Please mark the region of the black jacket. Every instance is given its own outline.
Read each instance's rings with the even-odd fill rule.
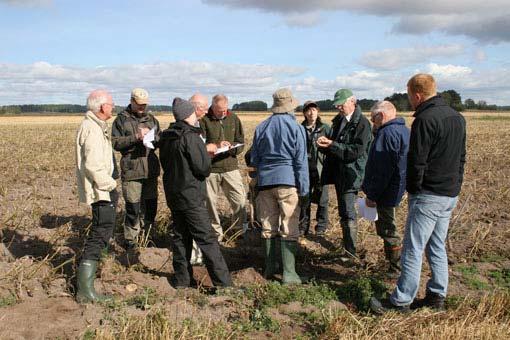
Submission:
[[[316,184],[320,184],[320,176],[322,172],[325,155],[318,151],[317,141],[319,137],[325,136],[329,136],[331,133],[331,129],[329,125],[321,122],[321,118],[317,117],[316,123],[313,131],[309,131],[306,126],[306,119],[302,122],[302,126],[305,128],[307,139],[307,148],[308,164],[310,177],[310,181],[311,185]]]
[[[332,146],[318,149],[326,155],[324,162],[322,174],[321,178],[322,184],[335,184],[339,186],[342,192],[350,192],[359,190],[361,186],[362,182],[369,149],[372,138],[371,126],[368,120],[364,117],[360,108],[357,105],[349,123],[348,121],[342,131],[339,131],[344,116],[338,115],[333,119],[332,124],[331,135],[327,137],[333,140]]]
[[[454,197],[459,194],[463,179],[466,150],[466,123],[464,117],[452,108],[438,95],[429,99],[418,106],[414,114],[415,120],[412,122],[406,181],[406,188],[409,193],[414,194],[422,192],[429,192],[444,196]]]
[[[163,177],[163,182],[166,199],[168,205],[171,210],[178,211],[187,210],[201,206],[205,206],[206,192],[206,186],[205,179],[209,176],[211,169],[211,160],[204,143],[200,136],[202,130],[198,127],[194,127],[183,121],[178,121],[162,132],[159,143],[160,151],[160,161],[164,172]]]
[[[114,149],[122,154],[120,162],[121,168],[121,177],[123,181],[151,178],[158,177],[160,173],[159,161],[154,149],[147,148],[136,137],[139,127],[145,127],[149,129],[155,128],[155,139],[154,146],[157,147],[157,142],[159,138],[160,128],[158,120],[151,114],[147,113],[140,117],[131,111],[130,104],[124,111],[118,114],[112,125],[112,144]]]

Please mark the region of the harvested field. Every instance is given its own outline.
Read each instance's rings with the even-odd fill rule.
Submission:
[[[241,290],[219,292],[213,296],[204,290],[174,290],[167,281],[172,274],[169,229],[171,218],[160,183],[158,229],[153,241],[136,256],[126,253],[122,247],[121,215],[110,251],[105,258],[96,287],[100,291],[114,294],[116,298],[112,303],[81,306],[73,301],[76,262],[82,247],[82,238],[90,222],[89,207],[78,204],[75,185],[74,144],[75,133],[82,116],[0,117],[0,171],[0,339],[41,338],[129,339],[148,338],[212,339],[255,338],[416,338],[439,339],[466,338],[509,339],[510,331],[510,199],[510,113],[468,112],[468,155],[464,186],[451,222],[449,239],[450,279],[448,311],[439,313],[424,309],[407,316],[391,314],[379,318],[367,313],[367,297],[373,294],[382,296],[395,285],[381,274],[385,264],[381,241],[370,223],[361,220],[359,240],[363,256],[359,266],[349,267],[339,260],[341,237],[335,195],[330,195],[330,229],[325,237],[310,236],[302,242],[297,271],[315,279],[312,284],[290,288],[267,282],[261,276],[263,257],[257,230],[252,230],[242,237],[229,240],[223,250],[235,283]],[[251,144],[254,128],[266,115],[242,113],[241,118],[244,124],[247,144]],[[195,277],[204,287],[210,283],[204,267],[195,267]],[[396,216],[402,232],[406,214],[405,199]],[[230,212],[224,197],[220,202],[226,227]],[[169,115],[157,116],[164,128],[172,120]],[[421,276],[430,275],[426,265]],[[420,296],[425,289],[423,277]],[[325,120],[329,121],[333,115],[326,114]]]

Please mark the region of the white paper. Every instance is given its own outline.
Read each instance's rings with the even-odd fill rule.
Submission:
[[[147,148],[154,149],[154,147],[152,143],[154,141],[155,137],[155,135],[156,127],[154,127],[145,135],[143,139],[143,143]]]
[[[215,155],[229,151],[229,150],[243,146],[245,144],[239,143],[232,146],[227,146],[218,148],[216,152],[215,151]]]
[[[378,217],[377,213],[377,209],[374,207],[370,207],[366,206],[366,203],[365,198],[358,198],[356,202],[357,207],[359,216],[366,219],[370,221],[377,221]]]

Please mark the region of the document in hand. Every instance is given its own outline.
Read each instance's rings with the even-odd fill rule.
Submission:
[[[216,149],[218,150],[215,153],[215,155],[229,151],[229,150],[243,146],[245,144],[239,143],[231,146],[227,146]]]
[[[146,148],[154,149],[154,145],[152,144],[153,140],[154,142],[155,136],[156,127],[154,127],[144,136],[143,141],[144,146],[148,147]]]
[[[377,221],[378,217],[377,213],[377,209],[374,207],[370,207],[366,206],[366,203],[365,198],[358,198],[356,202],[356,203],[358,210],[359,216],[366,219],[370,221]]]

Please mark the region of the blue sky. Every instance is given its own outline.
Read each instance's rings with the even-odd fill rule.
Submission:
[[[471,98],[501,105],[510,103],[510,4],[508,0],[481,1],[467,0],[431,0],[421,3],[391,0],[359,0],[355,2],[342,0],[258,0],[120,1],[0,0],[0,33],[2,37],[0,56],[0,105],[30,103],[83,103],[88,92],[96,88],[105,88],[111,90],[117,104],[127,103],[131,87],[146,87],[154,104],[169,104],[174,96],[188,97],[196,91],[211,95],[224,92],[232,103],[260,99],[271,103],[271,94],[279,87],[290,87],[300,101],[331,98],[337,88],[350,87],[359,98],[381,99],[395,92],[403,92],[408,78],[417,72],[429,72],[435,76],[440,90],[455,89],[465,98]]]

